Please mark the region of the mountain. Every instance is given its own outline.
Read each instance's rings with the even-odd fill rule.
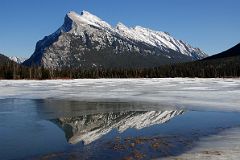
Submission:
[[[27,58],[20,57],[12,56],[8,58],[15,62],[19,64],[23,63],[26,59]]]
[[[233,57],[240,56],[240,43],[235,46],[221,53],[211,56],[208,57],[202,60],[212,60],[222,58],[228,58]]]
[[[0,54],[0,66],[6,66],[7,64],[14,63],[11,59],[8,59],[10,58],[2,54]]]
[[[68,118],[60,118],[52,121],[64,130],[67,139],[70,144],[75,144],[81,141],[85,144],[89,144],[99,139],[114,129],[118,129],[119,132],[123,132],[130,128],[141,129],[154,125],[159,124],[165,123],[171,119],[178,115],[183,114],[183,111],[126,111],[128,112],[106,113],[94,114]]]
[[[165,64],[190,61],[201,59],[207,57],[207,55],[199,49],[191,47],[190,45],[180,40],[175,39],[165,32],[160,32],[137,26],[133,28],[129,28],[120,23],[115,27],[113,27],[106,22],[86,11],[82,11],[81,16],[74,12],[69,12],[65,17],[64,24],[54,33],[37,42],[35,51],[31,57],[23,63],[26,65],[40,65],[49,68],[90,68],[94,67],[111,68],[134,68],[153,67]]]
[[[147,76],[152,78],[159,77],[190,77],[211,78],[239,78],[240,76],[240,43],[235,46],[223,52],[206,58],[202,60],[197,61],[178,64],[171,65],[161,66],[156,69],[152,73],[153,76]]]
[[[9,61],[9,58],[2,54],[0,54],[0,65],[2,65]]]

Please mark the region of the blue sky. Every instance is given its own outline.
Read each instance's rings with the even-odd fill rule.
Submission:
[[[173,36],[187,42],[196,47],[200,48],[208,54],[218,53],[240,42],[240,0],[118,0],[34,0],[0,0],[0,52],[10,56],[14,55],[18,56],[29,57],[34,51],[36,42],[45,36],[50,34],[58,29],[62,25],[65,14],[69,11],[73,10],[80,13],[82,10],[86,10],[98,16],[109,23],[114,26],[119,22],[123,22],[126,26],[132,26],[139,25],[156,30],[169,32]]]

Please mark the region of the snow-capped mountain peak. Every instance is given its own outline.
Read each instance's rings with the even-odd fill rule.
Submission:
[[[91,12],[83,11],[81,13],[81,15],[80,15],[73,11],[71,11],[65,16],[69,18],[74,22],[75,22],[76,26],[82,26],[87,25],[94,26],[99,28],[108,29],[112,29],[111,25],[110,25],[106,22],[102,20],[98,17],[90,13]]]
[[[168,50],[169,48],[173,50],[181,53],[188,56],[192,56],[195,58],[200,58],[202,56],[206,57],[205,53],[196,48],[192,47],[189,45],[180,40],[178,40],[174,38],[168,33],[167,32],[155,31],[138,25],[133,28],[130,28],[123,24],[123,23],[119,22],[115,28],[114,28],[109,24],[98,17],[86,11],[82,11],[80,15],[73,11],[72,11],[67,14],[68,18],[69,17],[79,26],[85,25],[89,25],[97,27],[101,29],[105,29],[109,31],[114,32],[122,36],[132,40],[143,42],[150,45],[157,47],[163,50]],[[192,55],[196,52],[200,52],[200,53],[199,57],[196,57],[196,55]]]
[[[153,30],[139,26],[133,27],[128,27],[122,23],[119,23],[114,27],[98,17],[86,11],[82,11],[81,15],[71,10],[65,17],[64,24],[54,33],[44,38],[37,43],[34,54],[24,63],[27,65],[37,64],[49,68],[79,67],[100,66],[106,68],[118,68],[127,67],[131,68],[140,67],[146,68],[151,67],[156,67],[165,64],[169,64],[179,62],[185,62],[205,58],[207,55],[199,49],[193,47],[186,43],[174,38],[167,33]]]

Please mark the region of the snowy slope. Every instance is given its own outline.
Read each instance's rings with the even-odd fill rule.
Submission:
[[[187,55],[193,57],[197,59],[200,59],[207,56],[207,55],[198,48],[195,48],[184,42],[180,40],[178,40],[170,36],[168,33],[164,32],[156,31],[139,26],[137,26],[133,28],[129,28],[124,25],[125,24],[119,23],[116,28],[118,33],[119,33],[124,36],[137,41],[141,41],[151,45],[159,48],[163,50],[171,49],[175,51],[179,52],[185,55]]]

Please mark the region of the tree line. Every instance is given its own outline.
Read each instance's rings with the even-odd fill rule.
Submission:
[[[30,67],[24,66],[11,61],[9,61],[4,64],[0,65],[0,79],[62,79],[69,79],[92,78],[151,78],[184,77],[214,78],[239,77],[240,77],[240,56],[225,59],[221,59],[201,61],[170,65],[168,65],[152,68],[130,68],[132,69],[120,68],[109,69],[99,68],[93,68],[89,69],[79,68],[49,69],[42,67],[38,66],[34,66]]]

